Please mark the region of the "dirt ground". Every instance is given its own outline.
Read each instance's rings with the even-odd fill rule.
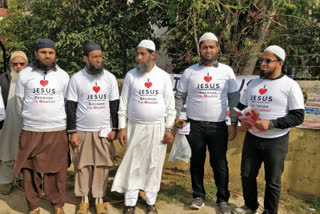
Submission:
[[[173,203],[169,203],[168,201],[161,200],[157,200],[157,205],[159,214],[214,214],[219,213],[217,207],[216,203],[212,200],[208,200],[205,207],[204,207],[199,211],[190,210],[189,205],[192,199],[191,196],[191,192],[181,192],[181,194],[186,194],[180,200]],[[10,195],[4,195],[0,194],[0,214],[29,214],[23,191],[15,187],[13,191]],[[123,206],[122,195],[117,193],[112,193],[108,192],[108,195],[105,199],[105,201],[113,203],[114,201],[119,203],[109,204],[107,206],[109,214],[121,214]],[[65,214],[75,214],[77,207],[75,204],[79,200],[74,196],[73,189],[73,185],[70,180],[67,187],[67,202],[64,207]],[[241,196],[237,196],[233,195],[233,197],[231,197],[229,202],[232,210],[243,205],[243,200]],[[41,210],[41,214],[47,214],[54,213],[49,202],[45,200],[41,200],[40,204]],[[140,197],[137,205],[136,214],[143,214],[147,213],[145,204],[144,197]],[[293,214],[293,212],[289,212],[284,209],[283,206],[280,206],[279,214]],[[94,214],[95,210],[94,206],[90,206],[90,213]],[[161,185],[165,186],[167,182],[165,182]],[[264,199],[260,198],[261,205],[263,200]],[[259,211],[262,213],[262,210]]]

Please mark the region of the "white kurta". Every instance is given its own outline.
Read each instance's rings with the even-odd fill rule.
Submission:
[[[165,128],[172,128],[175,118],[175,111],[173,91],[169,75],[167,73],[156,66],[153,69],[145,74],[141,74],[135,69],[128,72],[125,79],[120,99],[119,118],[119,128],[127,128],[127,145],[126,152],[118,169],[113,183],[111,191],[116,191],[122,193],[128,190],[134,190],[139,189],[148,192],[158,193],[160,186],[162,173],[166,152],[167,145],[161,142],[164,136]],[[153,118],[154,123],[149,120]]]
[[[21,116],[17,113],[15,104],[14,93],[15,86],[16,82],[16,78],[12,77],[10,85],[7,103],[6,114],[6,118],[3,125],[0,135],[0,184],[7,184],[12,182],[14,177],[13,174],[13,166],[16,159],[17,151],[18,150],[19,136],[21,130],[22,124]]]

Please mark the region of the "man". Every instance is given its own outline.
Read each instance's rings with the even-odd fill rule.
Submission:
[[[304,103],[302,91],[297,83],[282,73],[281,72],[285,59],[285,52],[280,46],[272,45],[265,49],[260,60],[261,64],[261,69],[260,78],[255,79],[250,82],[241,99],[238,108],[243,109],[249,107],[259,112],[259,119],[255,122],[254,126],[262,132],[254,132],[250,128],[247,132],[244,142],[242,154],[241,169],[241,174],[243,190],[243,194],[245,202],[244,206],[235,210],[235,213],[240,214],[244,213],[257,214],[259,204],[257,199],[258,195],[256,178],[258,175],[262,162],[264,163],[266,185],[264,203],[264,214],[277,214],[281,188],[281,177],[284,167],[284,162],[288,149],[289,127],[293,127],[302,123],[304,119]],[[241,122],[245,127],[252,128],[247,122]]]
[[[69,78],[68,74],[64,71],[56,66],[56,47],[54,42],[49,39],[40,39],[36,41],[35,52],[36,60],[32,67],[28,67],[20,72],[16,84],[15,93],[18,110],[22,115],[23,124],[20,139],[16,163],[14,169],[14,175],[17,176],[21,170],[24,178],[24,184],[25,194],[28,206],[31,211],[30,214],[36,214],[40,213],[39,202],[42,195],[52,204],[55,214],[64,214],[63,208],[65,200],[67,171],[68,163],[68,141],[66,133],[66,122],[65,103],[64,99],[66,94]]]
[[[155,205],[157,194],[160,188],[161,179],[167,144],[172,143],[173,139],[172,129],[174,122],[175,116],[173,91],[169,75],[155,64],[155,45],[153,41],[149,40],[142,40],[138,45],[136,58],[137,62],[137,66],[126,74],[122,89],[120,100],[119,117],[119,140],[122,145],[126,147],[126,152],[116,174],[111,191],[116,191],[120,193],[124,193],[125,201],[125,208],[124,213],[131,214],[135,212],[135,208],[138,198],[139,190],[143,190],[146,194],[147,213],[158,213]]]
[[[95,200],[97,214],[106,214],[107,210],[103,202],[103,198],[106,193],[108,181],[109,168],[113,166],[113,161],[115,154],[115,149],[112,141],[115,139],[118,125],[118,117],[117,113],[119,106],[119,94],[117,81],[114,75],[103,69],[102,59],[103,53],[100,45],[91,42],[84,45],[83,50],[84,56],[83,58],[86,63],[86,67],[72,76],[68,87],[67,100],[67,129],[70,136],[70,142],[73,148],[74,155],[73,160],[75,171],[75,196],[81,196],[81,202],[77,214],[88,214],[89,202],[88,195],[90,190]]]
[[[0,77],[0,83],[2,96],[4,100],[4,104],[6,108],[6,118],[7,118],[4,122],[0,122],[0,127],[1,131],[0,136],[0,186],[1,186],[0,190],[2,194],[10,194],[12,189],[14,180],[13,171],[14,162],[16,158],[21,127],[21,118],[16,109],[14,99],[14,93],[17,77],[18,79],[18,73],[23,69],[27,67],[28,63],[28,59],[25,53],[21,51],[16,51],[11,54],[10,63],[11,73],[3,73]]]
[[[190,124],[190,132],[187,136],[192,152],[190,167],[191,178],[192,182],[193,198],[191,206],[192,209],[199,209],[204,206],[205,196],[206,195],[203,183],[204,175],[204,167],[206,155],[206,147],[208,146],[210,157],[210,164],[213,170],[215,181],[217,188],[217,202],[221,213],[226,214],[230,213],[228,202],[230,194],[228,188],[228,182],[229,178],[228,165],[226,157],[228,140],[233,140],[236,135],[236,129],[237,119],[232,116],[231,121],[232,125],[228,127],[225,122],[228,105],[233,116],[233,108],[238,104],[239,98],[238,88],[234,72],[230,67],[217,61],[217,55],[219,51],[217,36],[209,32],[202,35],[199,40],[200,56],[200,62],[186,69],[183,73],[180,80],[175,97],[177,116],[178,119],[182,106],[188,96],[187,111],[187,117]]]

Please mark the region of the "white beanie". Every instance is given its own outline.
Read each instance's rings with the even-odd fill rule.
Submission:
[[[138,47],[140,47],[145,48],[150,50],[155,51],[155,45],[153,41],[149,40],[143,40],[139,43]]]
[[[277,56],[283,61],[285,61],[285,55],[286,57],[285,53],[284,49],[283,49],[280,47],[276,45],[272,45],[268,47],[264,50],[264,52],[268,51],[271,52]]]
[[[217,42],[218,42],[218,39],[216,35],[210,32],[207,32],[205,33],[201,36],[199,40],[199,45],[202,41],[207,40],[213,40]]]

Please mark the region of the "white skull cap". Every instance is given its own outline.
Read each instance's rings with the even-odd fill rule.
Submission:
[[[155,51],[155,45],[153,41],[151,40],[143,40],[139,43],[138,47],[140,47],[145,48],[150,50]]]
[[[201,36],[199,40],[199,45],[202,41],[207,40],[213,40],[217,42],[218,42],[218,39],[216,35],[210,32],[207,32],[205,33]]]
[[[264,52],[268,51],[271,52],[277,56],[283,61],[285,61],[285,57],[286,55],[284,49],[276,45],[270,45],[272,46],[268,46],[264,51]]]

